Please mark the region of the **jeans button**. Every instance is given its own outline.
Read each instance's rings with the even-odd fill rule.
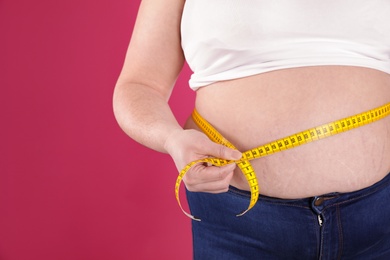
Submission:
[[[314,202],[314,205],[317,206],[321,206],[323,204],[324,200],[324,198],[322,197],[317,197]]]

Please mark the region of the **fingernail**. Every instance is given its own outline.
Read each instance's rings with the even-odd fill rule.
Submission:
[[[233,150],[232,154],[232,158],[235,160],[241,159],[242,155],[242,153],[236,150]]]

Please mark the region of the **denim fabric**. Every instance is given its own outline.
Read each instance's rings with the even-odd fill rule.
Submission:
[[[285,200],[261,196],[255,207],[241,217],[234,216],[248,207],[251,193],[231,187],[227,193],[217,194],[187,192],[187,197],[192,215],[202,218],[202,222],[192,221],[194,260],[217,260],[264,259],[268,260],[277,259],[320,259],[324,260],[343,259],[364,260],[381,259],[386,260],[390,259],[390,174],[384,179],[370,187],[350,193],[332,193],[317,197],[292,200]]]

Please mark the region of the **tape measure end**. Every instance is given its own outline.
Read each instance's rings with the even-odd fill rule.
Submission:
[[[246,210],[243,212],[236,215],[236,217],[240,217],[247,213],[249,210],[248,208],[247,210]]]
[[[192,215],[188,213],[183,210],[182,210],[185,215],[191,219],[195,221],[196,221],[200,222],[201,220],[201,219]]]
[[[201,219],[196,217],[191,218],[195,221],[201,222]]]

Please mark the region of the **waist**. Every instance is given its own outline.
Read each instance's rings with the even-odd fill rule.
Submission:
[[[276,72],[271,75],[262,75],[235,81],[218,83],[200,90],[197,96],[197,111],[241,151],[245,151],[265,143],[326,123],[353,115],[380,106],[390,101],[390,85],[389,76],[376,71],[358,68],[330,67],[321,67]],[[331,192],[349,192],[369,186],[378,181],[390,171],[390,138],[388,130],[390,123],[389,117],[377,122],[333,137],[254,161],[252,164],[258,176],[262,194],[274,197],[287,198],[309,197]],[[250,189],[238,169],[231,184],[241,189]],[[189,120],[187,127],[196,128]]]

